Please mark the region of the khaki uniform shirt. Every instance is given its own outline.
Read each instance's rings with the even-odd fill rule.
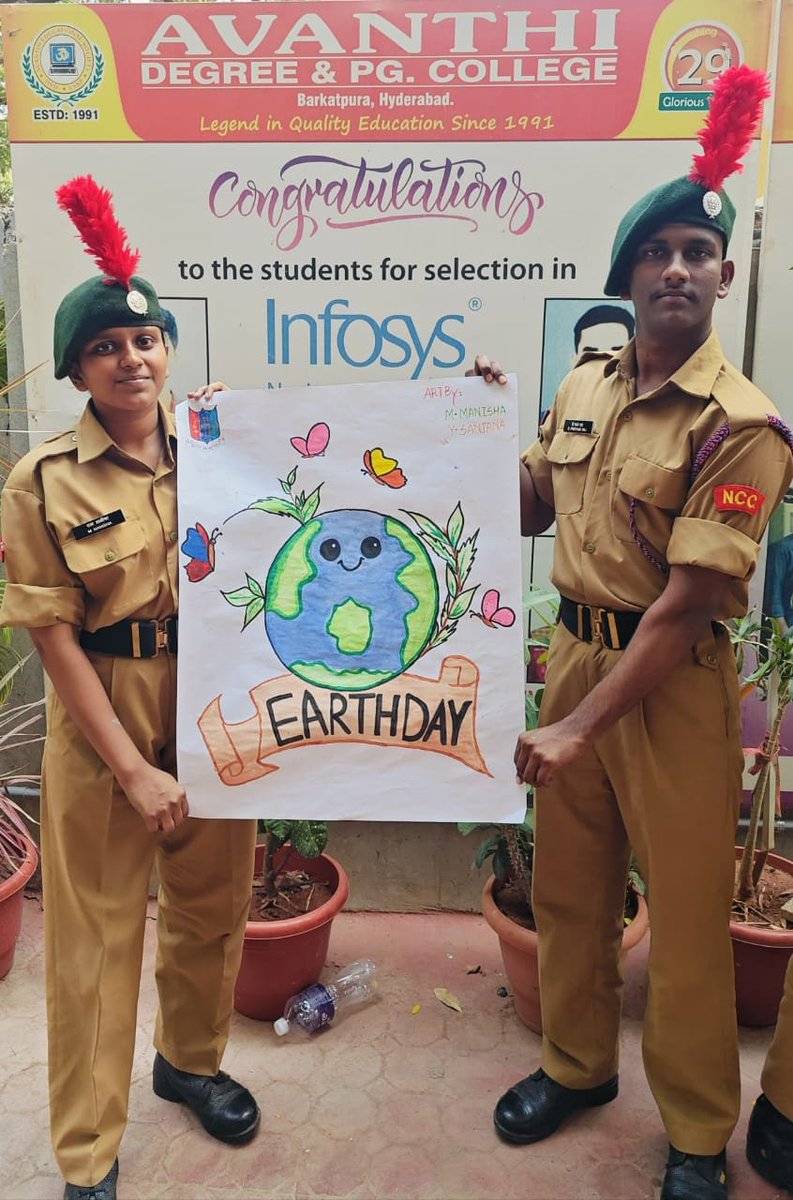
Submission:
[[[556,510],[556,534],[552,582],[562,594],[580,603],[621,610],[645,610],[660,596],[672,565],[694,565],[723,572],[733,579],[719,620],[744,614],[748,603],[748,583],[756,564],[761,535],[793,476],[793,460],[785,437],[770,427],[768,416],[779,417],[768,399],[725,359],[715,331],[670,379],[653,391],[636,398],[636,358],[633,340],[617,357],[602,353],[585,354],[563,382],[537,441],[523,456],[539,496]]]
[[[178,542],[176,492],[176,436],[173,416],[161,408],[161,419],[167,435],[165,455],[155,471],[121,451],[100,423],[89,401],[75,429],[46,441],[25,456],[12,470],[2,494],[2,522],[7,580],[0,624],[27,628],[46,627],[62,621],[92,631],[126,618],[161,619],[177,612],[178,578]],[[80,538],[75,537],[75,528],[120,509],[124,521]]]

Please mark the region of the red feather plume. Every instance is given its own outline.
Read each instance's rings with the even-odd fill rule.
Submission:
[[[77,229],[86,249],[107,277],[107,282],[116,281],[129,290],[131,279],[140,263],[140,253],[131,249],[127,234],[115,216],[112,196],[109,190],[98,185],[91,175],[74,178],[56,190],[57,205],[67,213]]]
[[[763,102],[771,96],[769,81],[764,72],[743,65],[730,68],[719,77],[713,89],[708,117],[698,137],[703,153],[694,156],[688,179],[718,193],[726,177],[743,171],[742,159],[748,149],[761,121]]]

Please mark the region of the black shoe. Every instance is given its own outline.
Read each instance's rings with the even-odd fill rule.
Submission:
[[[526,1144],[536,1142],[554,1133],[566,1118],[577,1110],[596,1107],[611,1102],[618,1094],[618,1076],[596,1087],[585,1089],[570,1089],[554,1081],[540,1068],[533,1074],[517,1083],[500,1098],[494,1112],[494,1123],[500,1136],[511,1143]]]
[[[727,1200],[728,1192],[727,1188],[726,1151],[711,1156],[686,1154],[670,1145],[670,1151],[660,1200]]]
[[[153,1089],[156,1095],[166,1100],[186,1104],[195,1113],[206,1132],[224,1143],[241,1144],[251,1139],[258,1130],[261,1116],[259,1108],[250,1092],[241,1084],[232,1079],[224,1071],[212,1076],[197,1075],[178,1070],[157,1053],[153,1070]]]
[[[793,1195],[793,1122],[786,1117],[761,1093],[755,1103],[749,1123],[746,1147],[746,1155],[751,1166],[767,1181]]]
[[[116,1200],[118,1172],[119,1167],[117,1158],[108,1174],[96,1185],[84,1187],[72,1184],[67,1182],[64,1191],[64,1200]]]

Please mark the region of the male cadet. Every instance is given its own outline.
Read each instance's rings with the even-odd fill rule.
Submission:
[[[724,257],[736,212],[720,186],[750,142],[768,91],[764,75],[741,66],[725,72],[716,88],[691,175],[660,186],[629,209],[617,231],[605,293],[634,301],[637,336],[620,355],[586,354],[563,383],[537,442],[522,458],[521,498],[523,534],[538,534],[557,520],[553,580],[561,594],[560,624],[553,636],[539,730],[521,734],[514,757],[519,778],[537,787],[534,908],[539,936],[544,1037],[541,1068],[506,1092],[494,1110],[496,1129],[508,1141],[531,1144],[553,1133],[574,1111],[604,1104],[616,1098],[621,986],[619,959],[626,880],[631,845],[648,886],[652,937],[649,990],[643,1047],[646,1072],[671,1143],[661,1200],[722,1200],[727,1194],[725,1147],[739,1113],[739,1070],[729,918],[733,888],[734,840],[742,773],[738,684],[733,652],[722,621],[746,612],[748,585],[767,520],[792,478],[791,436],[767,399],[726,360],[711,324],[714,302],[728,293],[735,266]],[[480,356],[475,370],[489,380],[503,377],[500,366]]]

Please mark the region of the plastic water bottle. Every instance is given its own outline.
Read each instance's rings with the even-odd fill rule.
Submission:
[[[369,959],[360,959],[346,966],[333,980],[326,984],[317,983],[308,987],[290,998],[286,1004],[284,1016],[274,1022],[274,1030],[278,1036],[285,1036],[294,1026],[308,1034],[313,1033],[330,1024],[341,1008],[366,1001],[374,997],[377,987],[375,963]]]

